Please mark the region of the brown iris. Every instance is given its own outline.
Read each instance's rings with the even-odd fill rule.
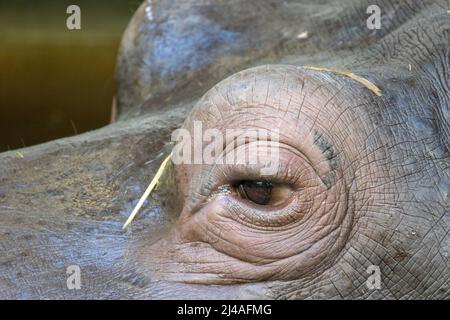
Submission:
[[[263,181],[242,181],[236,185],[236,189],[238,193],[242,198],[247,199],[257,204],[261,205],[265,205],[269,203],[271,199],[272,191],[273,186],[271,182]]]

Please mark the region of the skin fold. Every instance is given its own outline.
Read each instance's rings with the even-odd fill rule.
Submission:
[[[117,67],[116,122],[98,130],[21,150],[23,157],[12,151],[0,154],[0,297],[10,299],[54,298],[59,299],[172,299],[176,298],[241,299],[449,299],[450,291],[449,141],[449,18],[445,1],[240,1],[145,1],[131,21],[123,37]],[[263,181],[258,165],[170,164],[159,184],[129,228],[121,227],[163,160],[171,151],[171,133],[180,127],[193,134],[197,120],[207,129],[279,129],[280,158],[277,174],[268,178],[273,203],[264,206],[253,201],[255,193],[261,201],[269,199],[247,186],[236,187],[242,181]],[[380,97],[359,82],[336,72],[309,69],[305,65],[351,72],[375,84],[381,91]],[[382,22],[379,31],[366,28],[367,6],[374,4],[381,8]],[[81,289],[68,290],[66,268],[77,264],[81,271]],[[379,290],[367,287],[370,266],[378,266],[382,274]],[[242,145],[249,153],[259,143]]]

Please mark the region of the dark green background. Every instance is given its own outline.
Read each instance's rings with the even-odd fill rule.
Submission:
[[[67,136],[101,127],[109,122],[111,105],[115,87],[114,73],[117,51],[121,37],[131,17],[142,1],[95,0],[87,1],[42,1],[0,1],[0,151],[19,148]],[[66,28],[67,8],[71,3],[81,7],[81,30],[70,31]]]

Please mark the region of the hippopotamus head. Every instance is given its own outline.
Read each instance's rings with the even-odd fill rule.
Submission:
[[[256,298],[261,299],[350,298],[373,299],[424,298],[446,298],[450,295],[449,170],[449,20],[444,4],[434,1],[375,1],[382,13],[380,28],[369,28],[367,9],[374,1],[343,1],[338,4],[288,1],[148,1],[139,8],[123,36],[117,67],[117,121],[99,130],[25,149],[19,158],[14,150],[0,155],[0,234],[2,253],[0,257],[0,292],[3,297],[24,298]],[[130,225],[121,228],[156,173],[157,184]],[[82,275],[77,286],[70,286],[71,269]]]

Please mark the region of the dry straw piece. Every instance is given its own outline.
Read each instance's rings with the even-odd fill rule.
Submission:
[[[123,226],[122,229],[125,229],[132,221],[144,203],[144,202],[154,189],[157,185],[159,182],[160,178],[164,172],[166,167],[168,163],[171,158],[172,154],[170,154],[162,163],[159,168],[154,177],[147,188],[132,212]]]
[[[317,67],[309,66],[305,66],[303,67],[311,70],[318,71],[330,72],[342,75],[350,78],[362,84],[363,85],[377,96],[381,96],[381,90],[374,84],[368,80],[349,72],[326,68]]]

